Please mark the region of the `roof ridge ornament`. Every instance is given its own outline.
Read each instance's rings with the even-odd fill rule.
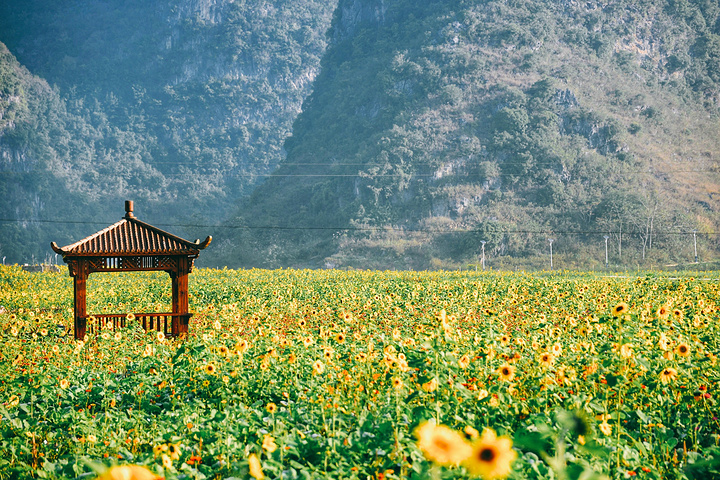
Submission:
[[[130,200],[126,200],[125,203],[125,209],[126,213],[124,217],[126,219],[136,218],[135,217],[133,212],[134,206],[134,202]]]

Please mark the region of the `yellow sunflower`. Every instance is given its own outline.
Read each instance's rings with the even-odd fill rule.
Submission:
[[[683,343],[678,344],[675,350],[675,351],[679,356],[683,357],[687,357],[689,356],[691,352],[690,347],[687,343],[683,342]]]
[[[120,466],[113,466],[102,475],[95,480],[159,480],[163,478],[156,475],[146,468],[141,466],[133,465],[124,465]]]
[[[608,436],[612,434],[612,426],[606,421],[608,420],[604,420],[599,424],[599,428],[604,435]]]
[[[499,379],[503,381],[511,381],[514,379],[515,373],[516,368],[513,366],[506,363],[501,366],[497,371],[499,375]]]
[[[663,369],[659,376],[660,380],[663,384],[668,384],[670,383],[676,378],[677,374],[677,370],[671,367],[666,367],[668,368]]]
[[[512,467],[512,463],[518,454],[512,449],[512,442],[510,438],[503,436],[498,438],[493,430],[486,428],[483,432],[479,439],[472,443],[472,452],[465,460],[463,464],[471,474],[480,476],[487,480],[507,477],[511,471]]]
[[[428,393],[431,393],[436,390],[438,386],[438,381],[434,378],[429,381],[422,384],[421,386],[422,390]]]
[[[179,460],[181,443],[174,444],[170,443],[169,442],[167,451],[169,456],[172,460]]]
[[[552,366],[554,362],[555,359],[551,352],[545,352],[539,356],[539,361],[542,366],[546,368],[548,368]]]
[[[439,465],[457,465],[462,462],[471,454],[472,450],[461,434],[443,425],[436,425],[433,421],[422,423],[414,432],[418,439],[418,446],[427,459]]]
[[[628,359],[634,357],[633,346],[631,343],[625,343],[627,344],[623,344],[620,348],[620,355],[624,358]]]
[[[277,444],[276,444],[274,439],[271,435],[267,434],[263,436],[262,449],[266,450],[269,453],[273,453],[277,448]]]
[[[324,363],[320,360],[316,360],[313,364],[312,368],[314,374],[322,374],[324,371],[325,367]]]
[[[620,302],[613,308],[612,312],[613,316],[618,317],[618,316],[626,314],[629,310],[629,308],[628,304],[624,302]]]
[[[256,454],[252,453],[248,458],[249,470],[249,475],[255,479],[260,480],[264,479],[264,475],[262,470],[262,466],[260,461]]]
[[[235,346],[235,350],[241,353],[243,353],[249,349],[249,344],[247,340],[243,339],[242,339],[237,342]]]

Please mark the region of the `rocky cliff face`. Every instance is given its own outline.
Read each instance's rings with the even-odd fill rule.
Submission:
[[[576,263],[591,258],[584,253],[603,232],[618,240],[617,261],[634,258],[638,263],[680,251],[682,231],[720,224],[720,203],[706,208],[708,193],[718,181],[705,153],[718,150],[718,140],[708,133],[718,126],[717,82],[713,80],[712,59],[719,55],[720,11],[702,2],[604,2],[544,1],[508,2],[377,0],[340,0],[335,16],[323,68],[286,144],[288,155],[274,177],[258,188],[231,223],[248,226],[248,232],[229,255],[249,265],[287,265],[427,268],[473,260],[482,239],[489,255],[542,256],[549,236],[556,237],[555,248]],[[655,229],[677,232],[659,238]],[[695,194],[689,185],[702,185]]]
[[[222,217],[227,208],[253,188],[284,156],[283,144],[317,74],[335,2],[326,0],[275,1],[183,0],[178,2],[112,1],[107,2],[30,0],[0,4],[0,38],[9,48],[2,60],[3,67],[17,60],[37,76],[21,96],[14,90],[13,75],[0,77],[0,158],[24,161],[28,174],[49,175],[53,184],[78,193],[80,199],[67,210],[75,215],[93,203],[109,210],[130,195],[142,207],[145,219],[165,223],[182,223],[208,223],[205,212],[212,211],[214,219]],[[30,205],[36,195],[40,205],[50,205],[49,196],[30,181],[14,179],[15,184],[5,202]],[[46,246],[31,241],[38,257]],[[24,105],[23,123],[15,113],[19,104]],[[43,80],[55,86],[54,92],[44,82],[45,93],[38,89]],[[47,210],[34,217],[49,217],[53,214]],[[0,190],[7,178],[0,177]],[[21,227],[16,234],[25,238]]]

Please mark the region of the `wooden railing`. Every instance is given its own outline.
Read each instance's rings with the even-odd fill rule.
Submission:
[[[162,332],[168,337],[174,337],[188,332],[189,319],[192,317],[193,313],[169,313],[138,313],[134,314],[134,319],[129,320],[127,314],[101,314],[89,315],[85,317],[86,323],[86,332],[94,334],[100,332],[104,328],[109,328],[113,330],[124,327],[130,322],[137,322],[142,326],[145,331],[155,331]],[[90,320],[94,318],[94,322]]]

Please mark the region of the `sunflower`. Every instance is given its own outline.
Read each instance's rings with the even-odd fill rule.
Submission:
[[[613,309],[612,312],[613,316],[617,317],[625,314],[629,311],[629,307],[627,303],[623,302],[619,302]]]
[[[469,368],[468,367],[470,363],[470,359],[469,355],[465,354],[458,360],[458,366],[463,369]]]
[[[514,379],[515,373],[516,368],[513,366],[506,363],[501,366],[497,371],[499,375],[499,379],[505,381],[511,381]]]
[[[217,369],[215,365],[212,362],[205,365],[204,369],[207,374],[213,375],[216,373]]]
[[[428,393],[430,393],[434,392],[437,388],[438,384],[437,380],[434,378],[429,381],[421,385],[422,390]]]
[[[61,389],[67,389],[69,386],[69,381],[66,379],[61,379],[59,383]]]
[[[599,428],[604,435],[608,436],[612,434],[612,426],[608,423],[606,419],[599,424]]]
[[[320,360],[316,360],[313,364],[312,366],[313,374],[322,374],[324,371],[325,367],[324,363]]]
[[[172,460],[167,454],[163,454],[161,457],[163,466],[164,468],[168,469],[172,468],[173,462],[172,464]]]
[[[96,478],[98,480],[159,480],[163,478],[152,473],[151,471],[144,467],[135,465],[125,465],[121,466],[115,466],[110,468],[102,475]]]
[[[463,464],[471,474],[480,476],[484,479],[489,479],[504,478],[510,474],[512,467],[512,463],[518,454],[512,449],[512,441],[507,437],[497,437],[493,430],[486,428],[479,439],[472,443],[472,452],[465,460]]]
[[[174,444],[171,443],[167,445],[168,447],[167,451],[169,455],[172,460],[179,460],[180,452],[180,448],[181,444],[180,443]]]
[[[677,374],[677,370],[671,367],[666,367],[668,368],[663,369],[659,376],[660,380],[663,384],[668,384],[670,383],[676,378]]]
[[[338,334],[337,332],[335,339],[338,343],[342,344],[345,343],[346,337],[344,333],[340,332]]]
[[[264,475],[262,470],[262,466],[260,461],[256,454],[252,453],[248,458],[249,470],[249,475],[255,479],[260,480],[264,479]]]
[[[262,449],[266,450],[269,453],[273,453],[277,448],[277,444],[276,444],[274,439],[271,435],[267,434],[263,436]]]
[[[548,368],[552,366],[554,362],[555,359],[552,353],[548,352],[544,352],[546,353],[541,354],[539,358],[539,361],[543,367]]]
[[[674,318],[677,320],[682,320],[684,313],[683,315],[683,311],[677,308],[675,308],[672,313],[673,313]]]
[[[265,408],[269,413],[274,414],[277,410],[277,406],[275,403],[271,402],[267,404]]]
[[[463,430],[464,433],[467,438],[471,439],[475,439],[479,438],[480,435],[478,431],[474,428],[472,426],[466,425]]]
[[[311,346],[314,342],[314,340],[312,336],[308,336],[302,339],[303,344],[306,348]]]
[[[663,320],[668,318],[670,311],[667,307],[667,306],[663,305],[657,309],[656,314],[658,318]]]
[[[427,459],[439,465],[457,465],[462,462],[471,454],[472,450],[461,434],[443,425],[435,425],[434,421],[430,421],[422,424],[414,431],[418,439],[418,446]]]
[[[153,452],[156,457],[167,451],[168,448],[166,444],[158,444],[153,447]]]
[[[401,332],[399,328],[395,328],[392,332],[392,337],[394,341],[400,341],[401,337]]]
[[[403,388],[403,382],[400,378],[396,377],[393,377],[392,382],[393,389],[394,388],[398,390]]]
[[[249,344],[247,340],[243,339],[242,339],[237,342],[235,346],[235,350],[238,352],[243,353],[248,350],[250,345]]]
[[[627,344],[623,344],[620,348],[620,355],[624,358],[628,359],[633,357],[634,356],[633,351],[633,345],[630,343],[625,343]]]
[[[678,355],[682,357],[688,357],[690,354],[690,347],[687,343],[683,342],[683,343],[678,344],[675,350]]]

